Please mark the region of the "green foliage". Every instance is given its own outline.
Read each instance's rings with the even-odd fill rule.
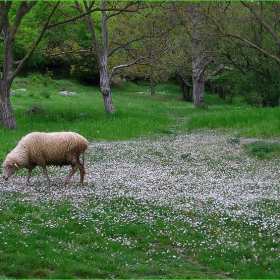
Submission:
[[[212,78],[211,81],[215,86],[220,94],[227,97],[232,101],[235,96],[243,96],[245,102],[250,105],[254,107],[274,107],[279,105],[280,91],[280,80],[278,74],[273,69],[269,69],[266,73],[254,71],[249,71],[245,76],[235,70],[222,72],[224,73]]]
[[[242,76],[239,72],[233,69],[229,70],[227,70],[222,72],[222,73],[211,78],[211,84],[213,84],[220,97],[224,99],[228,98],[229,102],[233,102],[235,96],[238,91],[237,90],[238,82]]]
[[[57,86],[57,85],[56,81],[52,79],[52,72],[50,71],[48,71],[43,75],[39,73],[32,73],[28,75],[28,79],[29,83],[35,84],[39,86],[42,86],[52,88],[56,88]]]
[[[254,107],[262,107],[263,99],[261,95],[262,94],[255,90],[251,91],[253,92],[248,92],[244,97],[244,101],[248,104],[253,106]]]
[[[242,92],[245,98],[245,101],[249,104],[258,107],[258,106],[269,107],[274,107],[279,105],[280,91],[280,82],[278,72],[277,73],[272,69],[268,69],[267,73],[261,73],[250,71],[242,80],[242,84],[240,85],[239,92],[240,93]]]

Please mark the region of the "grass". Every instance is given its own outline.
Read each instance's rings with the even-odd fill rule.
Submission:
[[[243,146],[246,149],[248,154],[252,156],[255,156],[261,159],[270,159],[274,157],[278,157],[279,159],[280,145],[280,144],[276,142],[258,141],[254,141],[256,142],[249,143]]]
[[[57,179],[51,187],[46,187],[41,170],[37,172],[30,186],[22,189],[21,182],[25,181],[26,171],[21,171],[8,183],[0,182],[0,277],[25,278],[237,278],[279,278],[279,207],[279,186],[275,174],[278,169],[279,147],[276,140],[280,135],[279,118],[280,108],[252,108],[243,104],[238,97],[233,104],[219,100],[215,95],[206,95],[207,109],[194,109],[192,104],[183,102],[177,86],[171,83],[158,85],[156,96],[150,96],[148,84],[135,85],[127,82],[122,89],[113,88],[113,97],[116,110],[116,115],[109,115],[104,112],[103,100],[97,88],[82,86],[72,81],[62,80],[45,84],[41,77],[17,78],[12,87],[18,94],[11,97],[19,130],[13,132],[0,127],[0,157],[2,161],[22,136],[32,131],[75,131],[87,137],[93,144],[87,155],[87,181],[85,186],[76,185],[75,180],[66,188],[61,185],[66,173],[64,169],[50,168],[50,174]],[[75,91],[77,96],[62,96],[57,93],[62,90]],[[248,142],[244,137],[258,138]],[[258,158],[266,158],[265,163]],[[24,87],[27,91],[18,91]]]
[[[162,226],[162,216],[154,221],[153,230],[149,224],[136,223],[138,221],[132,221],[127,224],[115,224],[115,217],[122,214],[126,208],[135,207],[144,215],[150,214],[151,209],[146,206],[143,210],[135,201],[117,201],[112,201],[115,207],[108,205],[104,209],[104,214],[100,216],[93,213],[97,205],[93,203],[87,210],[93,214],[81,223],[80,213],[70,205],[56,207],[44,204],[39,207],[24,206],[18,203],[10,206],[11,208],[9,217],[13,224],[12,228],[7,226],[8,230],[1,233],[5,236],[4,251],[1,257],[1,272],[10,277],[21,278],[29,277],[36,278],[71,278],[75,277],[82,278],[93,277],[104,278],[120,276],[124,278],[139,277],[171,277],[175,275],[182,277],[186,276],[185,271],[189,271],[188,274],[190,278],[204,275],[196,265],[189,262],[189,257],[182,254],[178,261],[176,249],[167,236],[158,234],[155,229]],[[23,221],[28,230],[23,231],[21,225]],[[55,220],[60,220],[60,224],[53,224]],[[211,273],[208,268],[204,267],[205,272]],[[0,222],[5,225],[6,219]],[[13,263],[13,268],[8,264]]]
[[[127,82],[122,89],[113,88],[113,97],[116,110],[116,115],[109,115],[105,113],[102,97],[97,87],[82,86],[72,81],[62,80],[54,82],[49,86],[33,84],[32,76],[28,78],[17,78],[11,88],[18,93],[11,98],[19,129],[15,134],[23,135],[35,129],[44,131],[61,130],[74,130],[83,134],[90,139],[105,140],[124,140],[142,137],[147,137],[156,133],[171,133],[175,131],[187,131],[191,132],[198,129],[218,129],[231,132],[236,131],[242,136],[249,137],[259,136],[264,137],[278,137],[280,133],[280,125],[278,121],[280,114],[280,108],[252,108],[244,104],[240,98],[236,98],[234,103],[230,104],[226,101],[221,100],[215,95],[206,95],[207,109],[194,109],[191,103],[182,102],[178,87],[171,83],[157,85],[157,93],[154,97],[149,94],[149,86],[146,84],[138,85]],[[62,96],[57,93],[62,90],[78,92],[76,96]],[[26,114],[26,112],[35,107],[42,108],[42,112]],[[14,132],[5,131],[5,136],[14,135]],[[18,91],[19,88],[28,88],[25,92]],[[2,129],[0,133],[4,133]]]

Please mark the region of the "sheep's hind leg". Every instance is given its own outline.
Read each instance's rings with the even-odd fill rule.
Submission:
[[[79,162],[77,164],[80,171],[80,183],[83,184],[84,183],[84,179],[85,171],[84,165]]]
[[[71,178],[74,174],[78,168],[78,166],[76,165],[72,165],[72,169],[67,178],[66,179],[65,184],[66,186],[69,182]]]

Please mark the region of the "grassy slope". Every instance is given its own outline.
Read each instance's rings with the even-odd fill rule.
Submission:
[[[265,266],[261,260],[268,258],[265,252],[257,252],[259,259],[254,261],[255,254],[254,247],[248,252],[252,239],[257,240],[258,236],[253,227],[240,224],[229,225],[225,228],[221,228],[219,218],[210,216],[200,217],[194,211],[180,214],[194,220],[200,218],[205,222],[204,226],[213,231],[206,234],[218,237],[240,225],[245,228],[243,232],[252,232],[245,239],[248,244],[244,244],[244,251],[224,251],[223,244],[212,256],[195,246],[185,251],[181,251],[180,244],[175,245],[171,240],[187,240],[184,231],[175,233],[174,229],[184,227],[184,222],[163,224],[163,218],[173,219],[168,209],[140,203],[133,200],[117,199],[110,204],[98,200],[92,205],[88,204],[86,213],[90,213],[90,217],[79,217],[80,210],[66,204],[54,204],[43,201],[40,205],[24,202],[24,196],[13,192],[3,192],[4,202],[0,207],[2,214],[0,220],[1,244],[0,265],[0,276],[23,278],[34,277],[53,278],[119,277],[126,278],[133,277],[198,278],[229,277],[250,278],[265,277],[269,269],[269,277],[277,278],[280,274],[274,259]],[[31,80],[18,78],[13,85],[13,89],[27,88],[26,92],[17,91],[17,96],[12,96],[12,102],[19,129],[15,132],[0,128],[0,159],[3,160],[9,150],[13,148],[21,137],[30,131],[50,131],[71,130],[82,134],[90,140],[124,140],[142,137],[156,138],[158,134],[173,134],[207,128],[226,130],[235,137],[246,136],[278,137],[280,133],[279,120],[280,108],[255,109],[244,105],[238,100],[233,104],[228,104],[211,95],[206,96],[207,109],[193,109],[192,104],[181,102],[178,88],[170,84],[158,85],[156,97],[150,96],[148,85],[127,84],[123,89],[113,89],[113,96],[116,109],[116,115],[107,115],[104,111],[102,98],[97,88],[85,87],[69,81],[59,81],[46,89],[43,85],[33,84]],[[141,217],[152,215],[154,224],[137,224],[132,218],[129,224],[115,223],[128,209],[132,216],[134,211]],[[207,242],[205,235],[189,228],[187,242],[197,244]],[[58,95],[59,90],[76,91],[78,96],[67,97]],[[40,106],[45,110],[38,114],[26,114],[25,112],[35,106]],[[136,239],[137,247],[120,245]],[[268,240],[266,246],[273,249],[277,245]],[[92,225],[96,225],[96,229],[102,230],[103,236],[97,231],[92,233]],[[50,98],[43,97],[46,90],[51,92]],[[272,205],[268,210],[278,209],[278,205]],[[100,217],[94,212],[102,207]],[[22,231],[22,223],[27,232]],[[223,251],[223,258],[218,258]],[[158,233],[164,228],[163,234]]]

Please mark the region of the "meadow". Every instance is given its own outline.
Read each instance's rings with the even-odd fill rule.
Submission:
[[[55,81],[34,75],[27,78],[16,78],[12,89],[15,93],[11,98],[19,130],[15,131],[0,129],[0,156],[1,162],[22,136],[32,131],[75,131],[85,136],[91,142],[86,155],[86,177],[84,186],[80,185],[76,173],[68,187],[63,186],[70,167],[48,167],[53,185],[48,186],[40,168],[36,169],[29,186],[24,186],[27,172],[23,169],[7,182],[0,181],[0,278],[189,278],[280,278],[279,264],[280,252],[279,162],[280,108],[253,108],[244,104],[241,98],[236,98],[233,103],[221,100],[216,95],[206,94],[206,109],[194,109],[192,104],[183,102],[177,86],[171,83],[157,85],[155,97],[150,95],[148,84],[126,83],[123,88],[113,88],[113,97],[116,110],[116,115],[105,114],[101,93],[97,89],[66,80]],[[63,90],[76,92],[76,96],[63,96],[58,93]]]

